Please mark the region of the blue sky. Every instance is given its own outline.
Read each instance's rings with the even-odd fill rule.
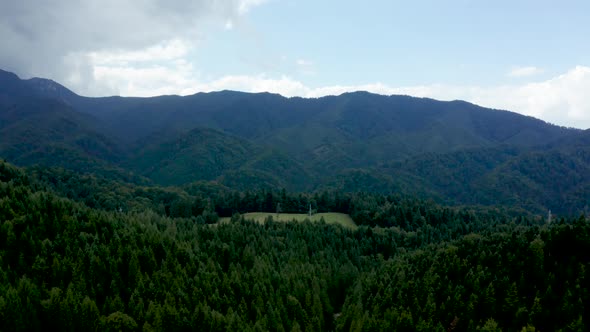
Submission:
[[[0,3],[0,36],[7,46],[0,49],[0,68],[14,71],[22,77],[40,76],[55,79],[81,94],[93,96],[113,95],[146,96],[166,94],[186,95],[201,91],[228,89],[253,92],[268,91],[288,96],[315,97],[362,89],[383,94],[403,94],[447,100],[462,99],[493,108],[507,109],[536,117],[561,125],[582,128],[590,128],[590,43],[586,42],[590,34],[590,1],[481,1],[467,0],[431,1],[368,1],[216,0],[100,0],[72,1],[54,0],[50,5],[32,0]]]
[[[516,67],[535,66],[544,70],[542,77],[550,77],[564,72],[578,64],[589,63],[590,43],[584,42],[590,34],[590,26],[587,22],[590,11],[590,2],[522,1],[372,1],[368,3],[344,1],[286,1],[274,0],[253,10],[243,22],[231,31],[217,32],[205,40],[202,58],[212,75],[237,74],[256,74],[262,71],[275,74],[288,74],[314,87],[330,85],[352,85],[375,82],[399,86],[431,84],[435,83],[488,85],[515,81],[505,74]],[[305,60],[313,63],[315,75],[305,75],[289,62],[281,61],[282,57]],[[224,61],[218,61],[221,54]]]

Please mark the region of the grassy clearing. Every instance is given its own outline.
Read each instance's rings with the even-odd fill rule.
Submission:
[[[296,221],[303,221],[309,218],[311,222],[319,222],[322,216],[327,224],[339,224],[347,228],[354,229],[358,228],[348,214],[338,213],[319,213],[312,215],[311,220],[307,214],[296,214],[280,213],[280,214],[264,212],[253,212],[249,213],[243,214],[244,218],[248,220],[253,220],[259,223],[263,223],[271,215],[274,221],[287,222],[295,220]],[[230,222],[230,218],[221,218],[220,223]]]

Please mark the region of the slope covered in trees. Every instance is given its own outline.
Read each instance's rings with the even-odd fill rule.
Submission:
[[[22,169],[0,162],[0,324],[6,331],[45,330],[181,331],[185,330],[240,331],[392,331],[555,330],[585,331],[590,315],[590,296],[584,290],[590,287],[590,224],[584,217],[551,221],[533,216],[514,217],[501,210],[453,208],[396,196],[326,192],[314,194],[261,191],[239,193],[211,183],[198,183],[182,188],[155,188],[145,184],[118,181],[56,169]],[[254,223],[235,213],[275,206],[280,201],[285,210],[296,210],[311,202],[318,210],[347,211],[360,226],[357,231],[323,223]],[[218,215],[234,215],[229,223],[211,225]],[[119,207],[109,205],[109,200],[88,199],[96,193],[100,197],[112,196]]]
[[[588,156],[588,132],[554,126],[540,120],[510,112],[488,109],[461,101],[446,102],[406,96],[384,96],[360,92],[317,98],[287,98],[269,93],[255,94],[227,91],[184,96],[165,96],[150,98],[87,98],[76,94],[55,82],[43,79],[22,80],[13,74],[0,70],[0,157],[18,165],[58,166],[84,173],[163,185],[187,185],[196,181],[211,181],[220,186],[240,190],[258,189],[300,191],[333,190],[351,192],[395,193],[433,199],[440,204],[500,206],[541,214],[550,210],[560,215],[574,216],[585,210],[590,196],[590,160]]]
[[[398,191],[424,196],[436,197],[438,201],[453,204],[459,202],[465,204],[478,204],[490,206],[496,205],[518,207],[537,213],[544,214],[548,209],[559,214],[571,216],[585,211],[590,203],[589,197],[590,169],[590,146],[586,145],[575,146],[570,144],[555,148],[524,150],[509,148],[502,148],[469,150],[445,154],[431,154],[419,156],[405,161],[382,165],[377,174],[386,173],[390,183],[388,186],[380,180],[381,188],[400,188]]]

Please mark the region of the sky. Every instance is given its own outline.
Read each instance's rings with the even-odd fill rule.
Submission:
[[[402,94],[446,100],[460,99],[488,107],[504,109],[539,118],[554,124],[585,129],[590,127],[590,34],[590,1],[510,0],[385,1],[231,0],[99,0],[20,0],[0,2],[0,68],[14,72],[23,78],[40,77],[54,79],[81,95],[92,96],[120,95],[127,96],[184,95],[225,89],[252,92],[272,92],[288,96],[317,97],[361,90],[387,95]]]

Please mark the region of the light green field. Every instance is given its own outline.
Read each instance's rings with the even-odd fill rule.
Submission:
[[[252,220],[262,224],[266,220],[268,216],[272,216],[274,221],[287,222],[295,220],[298,221],[303,221],[309,218],[307,214],[296,214],[280,213],[280,214],[264,212],[254,212],[243,214],[243,217],[247,220]],[[347,228],[354,229],[358,228],[348,214],[338,213],[315,213],[310,219],[311,222],[319,222],[322,216],[327,224],[339,224]],[[220,223],[224,223],[229,222],[231,218],[220,218]]]

